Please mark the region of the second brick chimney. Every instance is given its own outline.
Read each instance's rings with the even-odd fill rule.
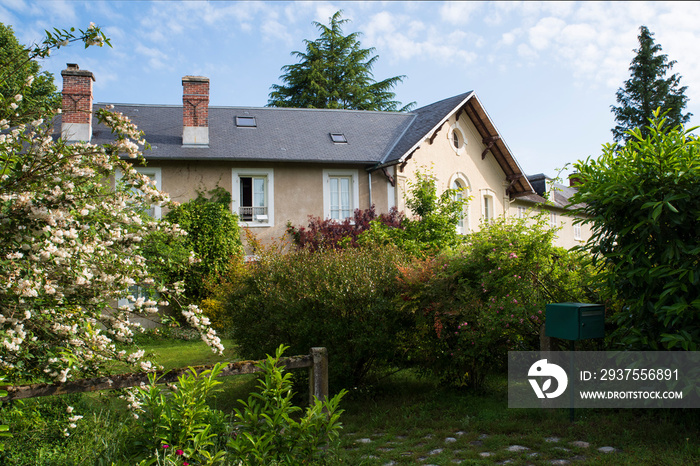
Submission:
[[[92,72],[85,70],[80,70],[78,65],[69,63],[66,69],[61,72],[63,79],[62,104],[62,122],[61,133],[62,137],[69,142],[90,142],[92,133],[93,83],[95,79]]]
[[[183,145],[199,147],[206,147],[209,143],[208,118],[209,92],[209,78],[198,76],[186,76],[182,78],[183,92],[183,134],[182,141]]]

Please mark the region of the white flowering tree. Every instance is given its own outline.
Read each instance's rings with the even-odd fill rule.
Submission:
[[[144,213],[151,205],[167,205],[171,202],[166,194],[156,189],[149,178],[133,169],[130,159],[142,160],[141,150],[146,144],[140,131],[125,116],[103,109],[97,110],[97,119],[112,130],[115,139],[109,144],[68,143],[54,137],[53,123],[58,112],[30,116],[22,114],[18,104],[34,81],[30,75],[11,98],[0,98],[0,368],[10,383],[21,381],[60,381],[98,373],[107,361],[121,360],[138,365],[144,370],[153,370],[151,363],[143,360],[143,351],[126,351],[115,342],[129,343],[140,325],[130,320],[130,314],[151,315],[158,312],[158,306],[174,302],[182,291],[182,285],[162,283],[149,273],[149,265],[141,252],[141,245],[148,236],[155,233],[177,236],[183,234],[178,226],[153,219]],[[100,29],[91,24],[87,30],[53,30],[42,44],[27,48],[28,60],[48,55],[52,50],[78,40],[88,46],[110,44]],[[214,351],[223,351],[220,341],[196,306],[187,306],[182,313]],[[129,297],[129,288],[135,285],[147,287],[154,291],[152,299]],[[1,63],[0,80],[22,63]],[[117,299],[130,298],[132,305],[114,309]]]

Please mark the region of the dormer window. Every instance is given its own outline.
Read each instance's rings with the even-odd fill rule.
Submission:
[[[340,133],[330,133],[330,136],[333,143],[338,144],[347,144],[347,140],[344,134]]]
[[[237,128],[238,127],[257,127],[257,125],[256,118],[252,116],[236,116],[235,119]]]

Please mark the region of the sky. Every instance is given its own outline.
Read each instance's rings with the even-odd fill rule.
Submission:
[[[616,105],[615,94],[629,76],[629,67],[638,46],[639,27],[645,24],[670,60],[677,61],[671,72],[679,74],[689,100],[686,110],[694,114],[688,126],[700,123],[700,2],[391,2],[121,1],[0,0],[0,22],[11,25],[21,44],[40,43],[47,28],[87,28],[91,21],[100,26],[111,40],[112,48],[63,47],[41,62],[42,67],[58,78],[68,62],[95,73],[94,97],[97,102],[182,105],[182,76],[195,75],[210,77],[211,106],[266,106],[271,84],[280,84],[281,67],[298,62],[291,52],[305,50],[304,40],[317,39],[319,32],[313,22],[325,23],[339,9],[348,20],[343,29],[345,33],[359,32],[363,48],[373,47],[378,58],[373,70],[376,81],[403,74],[406,78],[394,89],[397,100],[420,107],[468,91],[474,91],[525,173],[553,175],[571,173],[571,163],[601,154],[603,144],[612,142],[611,129],[615,124],[610,105]]]

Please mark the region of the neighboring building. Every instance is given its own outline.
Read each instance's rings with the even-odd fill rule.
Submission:
[[[404,211],[404,197],[417,170],[430,171],[437,177],[440,191],[450,188],[461,188],[464,196],[472,196],[459,229],[463,234],[477,229],[482,221],[517,212],[517,207],[537,204],[538,196],[473,91],[439,101],[409,113],[342,110],[236,107],[209,107],[209,78],[187,75],[183,80],[183,105],[136,105],[114,104],[114,110],[128,116],[144,133],[152,148],[144,153],[148,166],[143,168],[174,201],[183,202],[196,197],[198,191],[207,191],[221,185],[232,193],[232,209],[243,225],[251,228],[263,242],[284,236],[287,223],[306,225],[309,216],[342,219],[352,215],[353,209],[365,209],[374,204],[378,213],[388,212],[393,206]],[[85,117],[92,112],[92,74],[71,63],[61,74],[64,78],[62,134],[69,139],[103,143],[111,139],[110,130]]]
[[[591,236],[590,225],[573,222],[575,217],[571,212],[570,199],[576,192],[575,184],[576,180],[575,176],[571,176],[569,186],[561,184],[543,174],[528,176],[529,181],[535,192],[519,197],[511,203],[509,215],[520,218],[528,218],[543,212],[550,226],[559,228],[554,244],[569,249],[575,246],[583,245]]]

